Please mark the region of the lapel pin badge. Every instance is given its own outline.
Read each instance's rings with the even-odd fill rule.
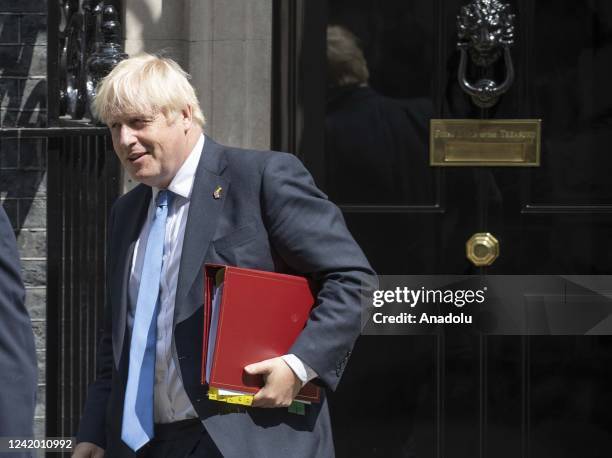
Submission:
[[[217,200],[221,198],[222,192],[222,188],[221,186],[217,186],[217,187],[213,193],[213,198]]]

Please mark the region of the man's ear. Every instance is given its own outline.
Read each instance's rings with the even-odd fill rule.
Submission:
[[[193,111],[191,106],[187,105],[186,107],[181,110],[180,119],[183,124],[185,131],[189,130],[193,124]]]

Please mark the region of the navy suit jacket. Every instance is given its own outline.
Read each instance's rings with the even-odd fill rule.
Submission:
[[[207,137],[195,178],[186,227],[178,280],[174,317],[173,354],[186,391],[204,426],[224,456],[291,457],[334,456],[327,402],[324,396],[321,403],[308,406],[304,416],[288,413],[287,409],[239,408],[208,400],[205,387],[200,384],[203,318],[202,267],[204,263],[224,264],[264,270],[306,275],[318,284],[317,306],[290,351],[318,373],[320,383],[332,390],[336,388],[360,329],[363,286],[368,290],[374,286],[375,275],[363,254],[348,231],[340,212],[315,185],[310,175],[297,158],[285,153],[242,150],[222,146]],[[78,441],[90,441],[115,452],[111,456],[123,456],[125,449],[120,442],[121,415],[127,376],[127,360],[130,332],[126,324],[128,280],[134,246],[145,218],[152,188],[140,185],[116,201],[111,214],[108,260],[109,288],[104,331],[99,350],[97,379],[91,387],[80,426]],[[221,197],[215,200],[213,193],[219,185],[222,189]]]
[[[25,306],[25,293],[21,278],[21,271],[14,233],[4,209],[0,205],[0,405],[0,437],[32,437],[32,432],[35,405],[37,378],[37,369],[35,348],[31,322]],[[4,454],[0,452],[0,456],[20,457],[31,456],[26,452],[19,454]]]

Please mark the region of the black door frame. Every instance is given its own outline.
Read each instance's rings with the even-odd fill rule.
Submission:
[[[272,65],[272,74],[271,145],[273,149],[293,153],[302,159],[319,184],[325,183],[324,164],[312,159],[318,156],[312,152],[322,151],[324,147],[324,129],[326,74],[319,69],[326,67],[326,42],[327,4],[326,0],[273,0]]]

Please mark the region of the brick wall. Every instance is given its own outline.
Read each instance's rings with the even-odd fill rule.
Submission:
[[[1,139],[0,144],[0,199],[15,229],[22,261],[24,282],[26,286],[26,303],[31,317],[35,335],[39,367],[39,379],[38,402],[35,421],[35,434],[39,437],[44,437],[45,391],[45,332],[46,298],[46,145],[42,139]],[[44,127],[46,123],[47,0],[0,0],[0,127]]]

